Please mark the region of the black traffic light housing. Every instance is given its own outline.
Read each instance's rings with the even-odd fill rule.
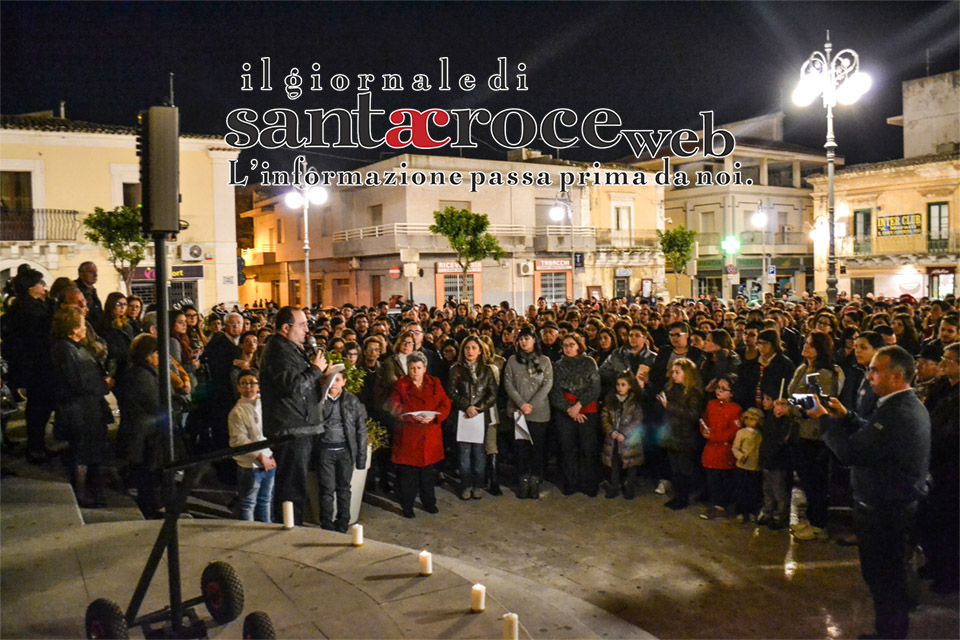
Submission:
[[[140,112],[138,116],[137,154],[140,158],[140,173],[142,206],[141,211],[143,234],[150,236],[157,233],[176,233],[180,231],[179,210],[179,119],[177,107],[156,106]]]

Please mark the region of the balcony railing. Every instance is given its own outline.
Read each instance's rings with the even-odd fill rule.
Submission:
[[[1,208],[0,213],[0,241],[49,241],[76,242],[80,224],[78,220],[79,212],[74,210],[40,209],[13,209]]]
[[[745,231],[740,234],[741,245],[800,245],[809,243],[811,241],[809,235],[801,232],[783,231],[778,232],[760,231]]]
[[[926,254],[960,253],[960,230],[937,232],[898,236],[849,236],[836,238],[837,255],[850,257],[857,256],[879,255]]]
[[[536,236],[571,236],[571,229],[570,225],[549,225],[545,226],[536,227],[535,232]],[[591,238],[597,236],[597,228],[590,226],[573,226],[572,231],[574,237],[586,237]]]
[[[333,233],[333,243],[339,243],[348,241],[401,235],[428,236],[435,235],[430,230],[431,223],[394,223],[396,224],[381,225],[350,229]],[[487,228],[489,233],[495,236],[521,236],[527,233],[527,227],[520,225],[491,225]]]
[[[609,229],[597,229],[596,234],[596,244],[598,248],[653,248],[659,246],[659,242],[655,230],[640,230],[628,231]]]

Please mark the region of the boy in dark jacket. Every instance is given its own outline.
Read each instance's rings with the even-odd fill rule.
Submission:
[[[759,465],[762,475],[763,506],[757,522],[768,525],[771,529],[777,530],[788,524],[790,511],[790,486],[791,468],[788,445],[790,437],[792,420],[788,414],[777,416],[774,407],[777,392],[765,387],[763,395],[763,421],[761,429],[762,437],[759,454]]]
[[[347,533],[350,519],[351,483],[354,468],[363,469],[366,465],[367,447],[366,410],[358,398],[344,389],[345,381],[342,365],[332,365],[324,380],[325,394],[320,404],[325,430],[317,439],[315,446],[317,450],[320,497],[320,522],[323,529]],[[334,520],[334,498],[336,498],[336,520]]]

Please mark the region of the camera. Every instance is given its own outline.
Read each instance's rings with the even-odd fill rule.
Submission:
[[[823,392],[819,382],[819,373],[813,373],[805,375],[805,380],[808,387],[814,395],[823,396]]]
[[[790,398],[786,399],[789,405],[798,407],[803,411],[810,411],[816,407],[815,394],[792,394]]]

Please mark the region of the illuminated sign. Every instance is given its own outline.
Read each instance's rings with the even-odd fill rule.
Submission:
[[[877,233],[878,237],[917,235],[921,234],[922,218],[920,213],[912,214],[877,217]]]
[[[436,264],[436,273],[441,274],[462,274],[463,270],[459,263],[452,261],[438,261]],[[482,263],[478,261],[470,263],[468,270],[468,273],[480,273],[482,270]]]
[[[188,265],[178,266],[176,265],[171,268],[171,280],[200,279],[204,278],[204,269],[203,265]],[[154,280],[156,277],[156,271],[155,267],[137,267],[134,271],[134,280]]]
[[[544,259],[535,261],[535,267],[537,271],[546,270],[567,270],[571,269],[571,260],[569,259]]]

